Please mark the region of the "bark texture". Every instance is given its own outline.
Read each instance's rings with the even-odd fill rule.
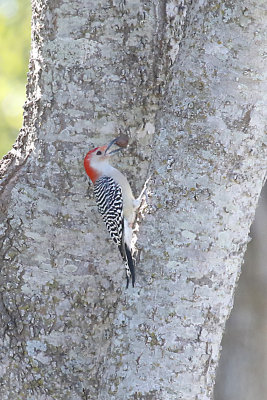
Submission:
[[[100,399],[163,399],[211,399],[223,328],[232,305],[233,295],[257,202],[265,174],[264,132],[266,117],[266,71],[264,1],[195,1],[91,1],[33,1],[32,49],[24,127],[15,148],[4,160],[1,202],[2,265],[1,274],[1,399]],[[99,217],[83,168],[83,158],[90,147],[108,142],[120,131],[127,131],[132,140],[129,151],[118,160],[119,167],[125,171],[137,194],[150,173],[152,198],[138,234],[139,261],[137,268],[137,288],[126,292],[122,262]]]
[[[266,263],[267,257],[267,250],[266,246],[267,238],[267,187],[266,183],[261,193],[260,201],[257,208],[254,222],[251,229],[252,239],[247,248],[244,265],[242,268],[242,272],[235,295],[234,306],[229,319],[226,324],[226,328],[223,337],[222,346],[222,350],[216,376],[216,381],[214,395],[214,400],[262,400],[263,393],[267,393],[267,383],[265,378],[267,375],[267,350],[266,345],[267,295],[266,291],[267,277]]]

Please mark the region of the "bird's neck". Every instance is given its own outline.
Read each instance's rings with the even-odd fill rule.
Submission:
[[[97,179],[98,179],[102,176],[106,175],[109,176],[111,175],[111,171],[115,169],[108,163],[106,162],[98,162],[97,164],[91,163],[85,158],[84,162],[84,166],[87,174],[93,183],[95,183]]]
[[[98,171],[92,167],[88,164],[85,163],[85,169],[87,174],[93,183],[95,183],[95,181],[102,175],[98,173],[100,172]]]

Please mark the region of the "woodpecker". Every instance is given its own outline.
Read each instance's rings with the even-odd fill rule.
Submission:
[[[108,151],[114,143],[115,145],[117,139],[114,139],[107,145],[95,148],[87,153],[84,160],[84,169],[94,185],[94,194],[97,204],[99,212],[102,216],[111,237],[118,247],[126,268],[126,277],[127,281],[126,288],[128,288],[130,279],[134,288],[135,280],[135,267],[132,255],[131,240],[132,242],[132,228],[135,218],[137,209],[141,204],[143,192],[137,200],[134,197],[129,183],[126,177],[118,170],[110,165],[109,161],[111,156],[118,152],[121,148],[112,151]]]

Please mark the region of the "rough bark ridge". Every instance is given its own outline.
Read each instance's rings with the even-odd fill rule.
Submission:
[[[231,306],[234,287],[238,276],[251,222],[265,174],[265,158],[263,146],[266,96],[264,85],[264,2],[235,2],[199,1],[191,5],[185,1],[67,1],[33,2],[33,38],[28,98],[23,131],[15,150],[4,160],[1,226],[3,262],[1,272],[1,381],[1,399],[124,399],[210,399],[223,327]],[[151,205],[139,235],[142,246],[137,288],[124,292],[123,266],[113,245],[108,239],[91,196],[82,167],[83,156],[91,146],[105,143],[120,130],[127,130],[133,139],[129,151],[118,163],[126,172],[137,193],[150,170],[152,174]]]

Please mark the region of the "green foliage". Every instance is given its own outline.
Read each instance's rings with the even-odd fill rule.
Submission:
[[[26,86],[30,47],[30,29],[31,7],[30,0],[0,0],[0,96],[0,157],[10,150],[15,140],[22,125],[22,109],[26,96]]]

